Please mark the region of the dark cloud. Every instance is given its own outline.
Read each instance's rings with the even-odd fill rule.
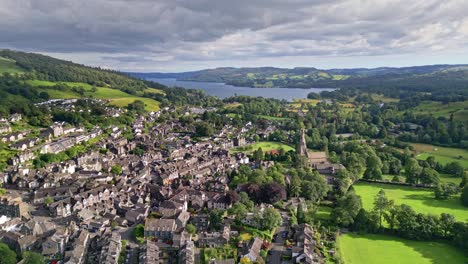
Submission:
[[[162,70],[166,67],[173,68],[177,65],[192,67],[211,65],[228,65],[229,61],[244,62],[255,60],[272,61],[276,58],[280,61],[282,57],[323,56],[368,56],[439,52],[449,49],[465,50],[468,34],[468,20],[465,13],[468,8],[468,2],[464,0],[413,0],[258,0],[90,0],[0,0],[0,47],[12,48],[50,53],[84,63],[102,65],[123,69]]]

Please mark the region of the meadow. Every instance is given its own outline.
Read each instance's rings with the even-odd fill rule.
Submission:
[[[24,72],[24,70],[17,66],[14,60],[12,60],[2,57],[0,57],[0,74],[3,73],[20,73]]]
[[[440,174],[439,177],[440,182],[443,183],[453,183],[457,185],[459,185],[461,181],[461,178],[452,176],[453,175],[445,174]],[[386,181],[391,182],[394,176],[394,175],[383,174],[383,180]],[[403,175],[399,175],[400,180],[402,183],[405,179],[405,176]]]
[[[343,261],[347,264],[364,264],[368,263],[377,264],[445,264],[459,264],[466,263],[467,259],[461,251],[448,244],[438,242],[418,241],[407,240],[400,238],[391,236],[374,234],[358,234],[351,233],[342,235],[338,239],[338,247]]]
[[[367,210],[372,210],[374,199],[380,189],[383,189],[389,199],[394,200],[395,204],[406,204],[412,207],[417,213],[428,213],[436,215],[440,215],[442,213],[448,213],[454,215],[458,221],[468,221],[468,209],[461,205],[459,194],[454,196],[450,199],[446,200],[438,200],[434,198],[434,192],[430,189],[425,189],[406,186],[362,182],[359,182],[353,185],[355,192],[362,198],[363,207]]]
[[[121,107],[125,107],[136,100],[142,100],[145,104],[145,109],[148,111],[156,111],[160,109],[160,103],[154,99],[142,97],[136,95],[132,95],[124,92],[120,90],[104,87],[97,87],[95,92],[91,91],[92,87],[91,85],[85,83],[67,82],[59,82],[62,84],[64,84],[71,88],[74,87],[82,87],[86,90],[83,96],[77,93],[70,90],[60,91],[62,90],[46,89],[41,89],[41,91],[47,92],[51,98],[56,98],[65,99],[86,97],[100,99],[110,100],[110,104]],[[46,81],[36,80],[30,80],[26,82],[34,86],[53,86],[59,83]],[[152,89],[145,91],[155,93],[159,92],[162,93],[162,91],[156,89]]]
[[[270,151],[274,150],[278,150],[282,148],[287,152],[291,150],[294,150],[294,148],[286,144],[277,142],[270,142],[266,141],[268,142],[258,142],[245,146],[232,149],[231,151],[235,153],[238,152],[243,152],[247,154],[251,154],[252,153],[259,148],[263,148],[262,149],[264,153]]]
[[[463,149],[442,147],[425,144],[414,143],[410,145],[413,146],[415,152],[417,156],[417,159],[424,160],[430,156],[434,156],[437,161],[444,165],[448,163],[456,161],[458,162],[468,170],[468,151]]]

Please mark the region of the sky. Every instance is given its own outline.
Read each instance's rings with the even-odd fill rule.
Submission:
[[[250,0],[0,0],[0,47],[45,54],[83,64],[127,71],[154,72],[176,72],[221,67],[247,67],[270,66],[289,68],[297,67],[342,68],[425,65],[430,64],[468,64],[468,0]]]

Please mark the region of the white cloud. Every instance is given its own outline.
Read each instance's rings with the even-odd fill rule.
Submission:
[[[373,65],[372,57],[381,56],[419,56],[436,53],[443,57],[445,51],[447,63],[454,62],[453,51],[467,51],[468,21],[466,17],[468,1],[462,0],[312,0],[244,0],[230,1],[208,0],[80,0],[0,0],[0,47],[43,52],[91,65],[107,66],[127,70],[161,70],[166,71],[237,65],[251,66],[266,63],[277,66],[285,64],[296,66],[316,66],[305,63],[328,60],[330,67],[340,67],[340,59],[345,65],[349,58],[356,58],[357,64],[367,61],[369,65]]]

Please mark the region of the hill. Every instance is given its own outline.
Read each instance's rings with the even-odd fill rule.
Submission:
[[[186,90],[181,88],[169,88],[158,83],[139,79],[117,71],[91,67],[38,54],[7,50],[0,50],[0,116],[5,116],[12,112],[16,112],[33,115],[34,104],[51,98],[94,98],[111,100],[111,104],[124,107],[136,100],[144,101],[146,110],[151,111],[159,109],[160,105],[185,105],[189,104],[196,105],[214,103],[199,91]]]
[[[385,67],[370,69],[365,68],[349,69],[333,69],[325,70],[313,68],[295,68],[291,69],[270,67],[250,68],[220,68],[189,72],[175,73],[129,73],[139,78],[175,78],[188,81],[221,82],[236,86],[256,87],[313,88],[353,88],[373,92],[382,93],[396,97],[408,92],[417,92],[428,93],[435,96],[463,96],[456,100],[462,100],[468,96],[468,65],[430,65],[426,66],[405,67],[401,68]]]

